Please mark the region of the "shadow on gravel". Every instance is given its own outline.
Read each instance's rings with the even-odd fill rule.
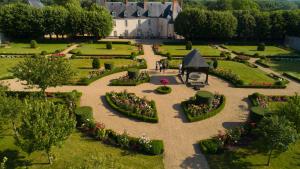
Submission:
[[[174,118],[180,118],[181,119],[183,123],[188,123],[189,122],[186,117],[182,110],[181,106],[182,105],[178,103],[173,105],[173,109],[176,110],[176,116],[175,114]]]
[[[195,150],[195,154],[192,156],[188,157],[180,164],[180,168],[185,169],[209,169],[209,167],[206,161],[206,159],[205,157],[201,152],[198,144],[193,144],[193,146]]]

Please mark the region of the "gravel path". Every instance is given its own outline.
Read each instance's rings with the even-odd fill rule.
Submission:
[[[110,80],[125,74],[125,72],[114,74],[103,78],[95,82],[88,86],[64,86],[47,90],[50,91],[70,91],[75,89],[83,93],[81,101],[82,105],[93,107],[95,119],[105,123],[107,128],[113,129],[119,132],[126,130],[132,135],[138,137],[144,134],[153,139],[163,139],[165,144],[164,163],[166,169],[175,169],[179,168],[190,169],[205,169],[209,168],[205,158],[199,151],[197,143],[200,140],[209,138],[217,134],[219,130],[239,125],[247,119],[248,113],[248,104],[246,99],[248,95],[257,92],[265,94],[280,95],[291,95],[300,90],[300,85],[296,83],[291,82],[286,89],[250,89],[234,88],[226,82],[210,75],[209,80],[209,86],[204,87],[204,90],[225,94],[227,102],[223,111],[211,118],[198,122],[188,123],[180,108],[180,103],[195,94],[194,90],[183,85],[177,77],[177,71],[169,70],[164,73],[159,73],[154,70],[156,61],[162,58],[154,55],[150,45],[144,45],[144,49],[145,55],[141,57],[146,59],[148,64],[148,70],[151,74],[152,78],[150,83],[143,84],[133,87],[118,87],[108,86]],[[141,97],[146,97],[155,101],[157,105],[159,119],[159,123],[155,124],[142,122],[130,119],[110,109],[107,105],[104,99],[105,93],[111,91],[122,91],[125,89],[130,92],[134,92]],[[160,85],[159,81],[161,77],[165,77],[169,79],[173,92],[167,95],[161,95],[154,93],[154,89]],[[24,90],[24,86],[14,80],[8,80],[11,89],[16,90]]]

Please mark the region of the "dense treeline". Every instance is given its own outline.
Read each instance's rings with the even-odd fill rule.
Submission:
[[[300,10],[278,11],[267,12],[253,11],[241,11],[223,12],[209,11],[197,9],[187,9],[180,13],[175,21],[175,29],[176,33],[188,39],[198,39],[202,38],[209,39],[214,39],[237,38],[242,39],[265,40],[282,40],[286,35],[295,36],[300,36]]]
[[[111,33],[112,27],[112,18],[109,12],[104,8],[94,5],[88,10],[83,9],[79,5],[71,3],[65,5],[65,7],[61,6],[47,6],[43,8],[39,9],[26,4],[16,3],[18,4],[10,4],[2,6],[0,10],[0,30],[6,35],[18,38],[37,38],[42,37],[45,35],[69,35],[73,36],[78,35],[87,35],[94,36],[98,38],[107,36]]]

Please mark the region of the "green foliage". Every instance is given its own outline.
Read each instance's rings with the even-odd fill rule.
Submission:
[[[87,106],[81,106],[83,107],[78,107],[75,111],[76,116],[77,126],[82,126],[80,125],[86,124],[90,121],[94,121],[93,115],[93,111],[91,107]]]
[[[11,71],[15,77],[16,77],[27,82],[27,84],[33,86],[33,85],[37,85],[41,90],[43,93],[49,87],[54,87],[65,84],[71,79],[74,74],[72,70],[70,65],[65,59],[56,57],[51,57],[39,56],[41,57],[27,58],[21,62],[11,69]]]
[[[38,46],[38,44],[36,40],[31,40],[30,44],[30,48],[37,48]]]
[[[196,102],[200,104],[204,104],[211,105],[212,103],[213,97],[214,99],[214,94],[210,93],[212,92],[204,91],[198,91],[195,96],[196,96]]]
[[[130,68],[132,69],[128,69],[128,73],[129,79],[134,79],[138,78],[139,74],[139,69]]]
[[[282,152],[287,150],[290,144],[295,142],[298,137],[298,135],[294,124],[286,119],[286,118],[278,116],[272,116],[270,117],[265,117],[258,125],[257,132],[264,148],[269,151],[269,153],[268,166],[270,163],[270,161],[273,150],[277,150],[277,152]]]
[[[199,142],[199,143],[201,151],[205,154],[216,154],[220,152],[221,150],[222,152],[223,145],[221,141],[216,138],[211,138],[213,139],[203,140]]]
[[[216,59],[213,60],[213,65],[214,69],[218,68],[218,60]]]
[[[114,69],[114,65],[113,62],[108,62],[104,63],[104,66],[106,70],[113,70]]]
[[[93,58],[92,63],[93,70],[94,69],[99,69],[100,67],[100,60],[96,58]]]
[[[168,86],[161,86],[157,88],[156,87],[155,91],[160,94],[168,94],[172,92],[172,88]]]
[[[192,50],[192,42],[191,41],[187,41],[186,44],[186,50]]]
[[[159,155],[163,153],[164,151],[164,145],[162,140],[152,140],[150,144],[151,144],[150,154],[157,155]]]
[[[296,95],[295,95],[288,100],[287,104],[280,105],[277,111],[277,114],[280,116],[284,116],[290,121],[294,123],[299,134],[300,132],[300,96]]]
[[[106,44],[106,49],[112,49],[112,42],[110,41],[109,40]]]
[[[75,122],[74,117],[72,117],[66,107],[62,105],[56,105],[52,102],[39,100],[35,99],[25,100],[25,110],[22,112],[24,116],[23,116],[21,124],[18,128],[19,135],[18,139],[20,147],[27,153],[31,153],[35,151],[46,151],[48,155],[49,163],[52,164],[51,149],[52,147],[61,143],[68,138],[68,137],[72,132],[75,126]]]
[[[260,51],[265,51],[265,44],[264,43],[260,43],[257,47],[257,50]]]
[[[264,115],[266,115],[270,112],[267,109],[259,106],[255,106],[251,107],[250,111],[251,115],[250,113],[250,119],[255,122],[258,122],[266,116]]]

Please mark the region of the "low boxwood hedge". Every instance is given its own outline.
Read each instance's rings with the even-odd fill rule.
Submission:
[[[216,154],[222,152],[222,146],[221,141],[215,140],[217,139],[212,138],[212,139],[203,140],[199,142],[200,150],[205,154]]]
[[[162,140],[152,140],[151,142],[151,146],[150,153],[154,155],[159,155],[163,153],[164,151],[164,145]]]
[[[250,108],[250,120],[254,122],[258,122],[266,115],[267,115],[269,111],[268,110],[268,109],[258,106],[254,106]]]
[[[155,91],[160,94],[167,94],[171,93],[172,89],[171,87],[167,86],[161,86],[157,88],[156,87]]]
[[[300,83],[300,78],[297,77],[292,74],[288,73],[283,73],[283,76],[287,77]]]
[[[216,109],[212,110],[212,111],[201,115],[196,117],[193,117],[188,113],[187,106],[188,101],[183,101],[181,104],[182,109],[188,120],[188,121],[193,122],[203,120],[211,117],[216,115],[217,114],[222,111],[225,106],[226,102],[226,98],[223,94],[221,100],[222,101],[221,105]]]
[[[75,113],[76,116],[77,126],[82,126],[80,125],[85,124],[89,122],[89,121],[93,121],[94,117],[93,119],[93,112],[92,107],[87,106],[84,106],[76,108]]]
[[[158,122],[158,118],[157,113],[156,106],[154,101],[151,101],[151,106],[155,111],[155,117],[153,117],[153,118],[137,114],[134,113],[130,111],[125,110],[116,105],[111,99],[110,97],[111,97],[110,93],[106,93],[106,100],[107,102],[110,106],[112,108],[120,113],[132,118],[140,120],[146,122],[156,123]]]

